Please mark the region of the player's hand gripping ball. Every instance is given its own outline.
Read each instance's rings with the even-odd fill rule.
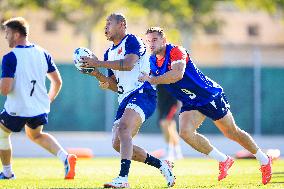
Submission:
[[[78,70],[84,73],[90,73],[94,71],[96,69],[94,68],[84,68],[80,67],[85,63],[79,62],[83,59],[80,57],[86,56],[91,58],[95,57],[93,53],[88,48],[82,47],[78,47],[80,48],[76,48],[73,55],[74,64]]]

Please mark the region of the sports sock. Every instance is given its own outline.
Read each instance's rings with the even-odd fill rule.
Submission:
[[[162,165],[160,160],[156,158],[155,157],[150,155],[150,154],[147,153],[147,157],[144,163],[155,167],[159,169],[161,166]]]
[[[269,161],[268,156],[264,153],[263,153],[261,149],[258,149],[256,154],[254,154],[254,155],[258,161],[259,161],[261,165],[267,165]]]
[[[64,164],[67,157],[68,153],[63,149],[61,149],[57,152],[57,156]]]
[[[207,155],[210,157],[220,162],[222,162],[226,161],[228,157],[224,154],[214,147],[213,146],[213,150]]]
[[[11,177],[13,173],[12,170],[12,165],[11,164],[9,165],[3,165],[3,174],[7,177]]]
[[[169,143],[168,145],[167,154],[167,158],[171,158],[174,159],[174,145]]]
[[[175,153],[176,159],[180,159],[183,158],[183,154],[182,153],[180,144],[177,144],[175,147]]]
[[[132,160],[122,159],[121,160],[121,167],[120,171],[119,176],[124,177],[128,177],[130,167],[131,161]]]

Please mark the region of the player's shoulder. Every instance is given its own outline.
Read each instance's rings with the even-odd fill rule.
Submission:
[[[12,51],[8,52],[8,53],[4,55],[2,61],[3,59],[3,63],[5,61],[9,61],[17,59],[16,58],[16,56],[14,52]]]
[[[171,47],[170,54],[186,54],[186,49],[184,47],[177,45],[169,44]]]
[[[137,42],[139,43],[143,42],[141,38],[134,34],[127,34],[126,42]]]
[[[137,35],[133,34],[127,34],[127,39],[138,39],[139,37]]]
[[[47,49],[44,48],[39,45],[34,45],[35,49],[39,52],[40,52],[44,54],[46,58],[51,58],[52,57],[50,53]]]
[[[10,56],[15,56],[15,53],[12,51],[9,52],[3,55],[3,58],[12,57]]]
[[[39,45],[34,44],[34,48],[37,50],[42,52],[45,53],[49,54],[48,51]]]

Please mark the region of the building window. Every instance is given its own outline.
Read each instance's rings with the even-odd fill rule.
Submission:
[[[259,36],[259,26],[255,24],[253,25],[248,25],[247,28],[247,35],[250,37],[255,37]]]
[[[46,20],[45,25],[45,30],[49,32],[53,32],[58,30],[58,25],[56,21],[52,20]]]

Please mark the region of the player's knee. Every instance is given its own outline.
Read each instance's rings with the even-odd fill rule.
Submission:
[[[30,140],[35,141],[36,141],[41,137],[42,133],[26,133],[26,134]]]
[[[0,128],[0,150],[7,150],[11,149],[10,133],[7,132]]]
[[[127,123],[123,122],[121,122],[120,124],[119,122],[118,131],[118,135],[121,137],[127,137],[131,136],[131,132],[130,131]]]

